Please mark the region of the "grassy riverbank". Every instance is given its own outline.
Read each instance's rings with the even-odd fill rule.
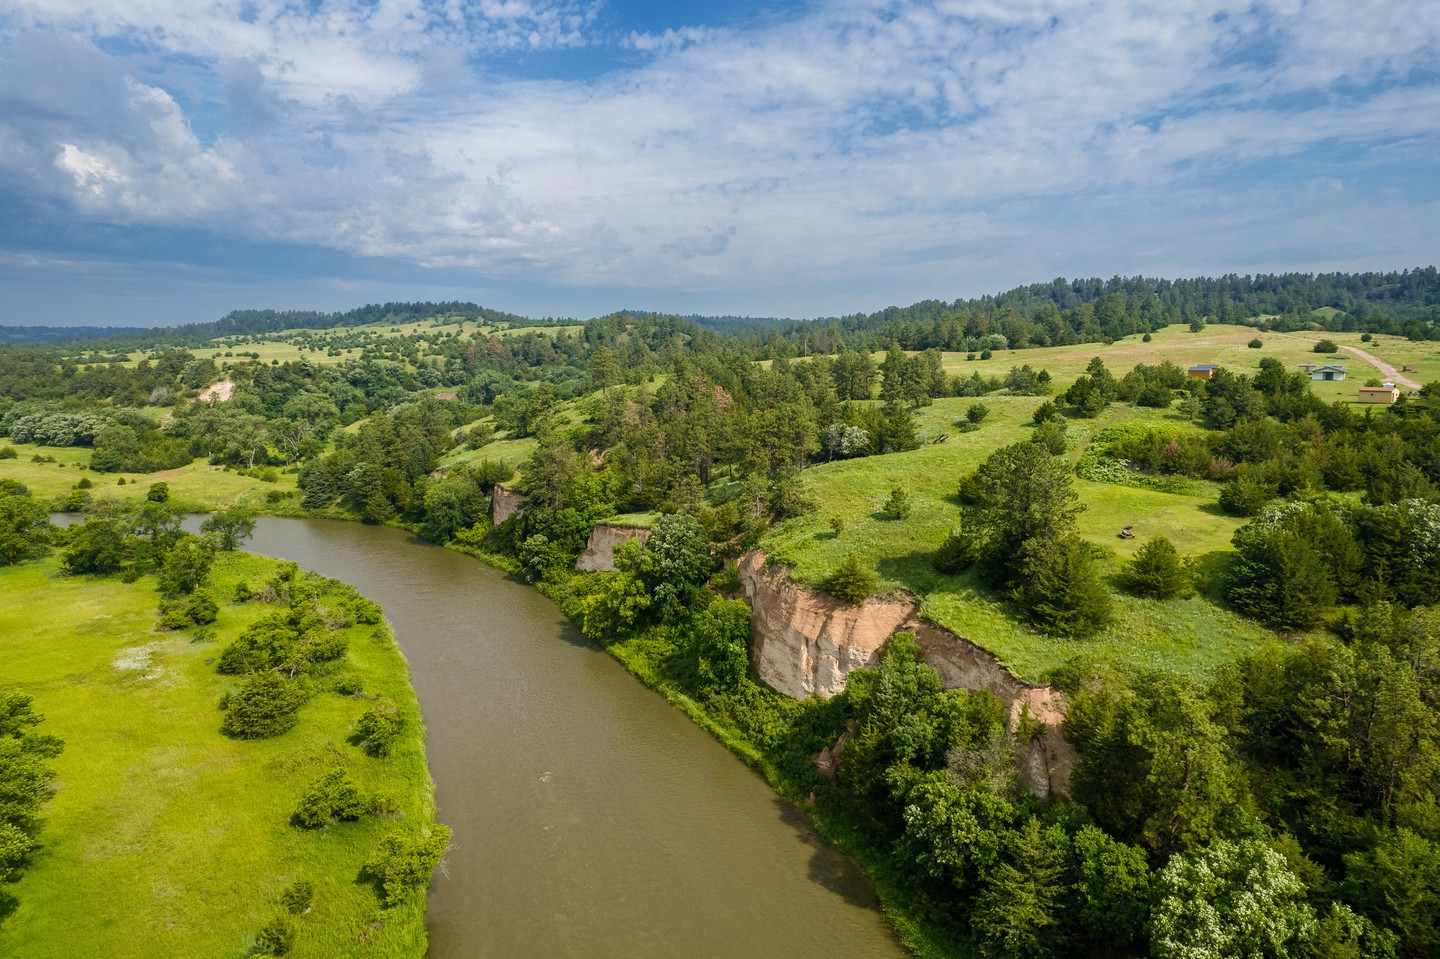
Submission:
[[[151,576],[134,582],[60,575],[55,559],[0,569],[0,659],[5,665],[0,691],[27,693],[46,718],[42,731],[65,739],[65,751],[55,760],[57,795],[46,805],[42,848],[12,892],[17,904],[0,927],[0,955],[45,959],[245,955],[263,926],[281,912],[280,893],[299,880],[313,884],[313,907],[300,918],[291,957],[421,957],[426,950],[422,896],[384,910],[373,882],[361,872],[385,835],[418,833],[434,822],[433,788],[425,764],[422,724],[404,660],[385,624],[343,626],[349,652],[335,668],[313,678],[313,693],[293,729],[273,739],[239,740],[221,735],[219,701],[238,679],[216,673],[215,658],[246,626],[275,609],[270,603],[226,603],[242,581],[257,588],[276,573],[277,561],[242,553],[225,553],[216,560],[211,589],[222,601],[217,623],[198,632],[157,631],[157,596]],[[290,815],[311,782],[339,767],[368,795],[384,795],[395,813],[306,831],[289,824]],[[389,758],[371,758],[353,743],[352,728],[378,695],[395,702],[409,722]],[[349,589],[327,581],[319,602],[336,607]],[[342,695],[333,689],[340,676],[356,679],[364,695]]]

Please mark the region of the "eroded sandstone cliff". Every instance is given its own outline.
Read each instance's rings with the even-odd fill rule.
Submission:
[[[652,530],[640,527],[602,524],[594,527],[588,540],[586,548],[577,559],[575,568],[579,571],[589,571],[614,572],[614,550],[616,546],[631,539],[648,540]]]
[[[1065,715],[1064,695],[1052,687],[1032,685],[1013,676],[991,653],[950,632],[919,620],[916,602],[872,599],[857,607],[795,584],[780,566],[767,569],[763,552],[753,551],[741,557],[738,565],[742,594],[752,609],[751,659],[762,679],[779,691],[797,699],[815,695],[828,697],[843,691],[847,674],[855,668],[875,666],[883,643],[898,630],[914,632],[926,662],[937,669],[945,688],[989,691],[1008,707],[1012,732],[1020,730],[1023,715],[1039,722],[1039,732],[1017,745],[1017,773],[1024,788],[1039,795],[1065,791],[1077,756],[1059,730]]]

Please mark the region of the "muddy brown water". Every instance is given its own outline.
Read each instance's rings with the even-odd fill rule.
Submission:
[[[899,957],[905,955],[880,913],[872,885],[851,859],[820,842],[806,820],[752,771],[587,640],[538,591],[470,558],[423,542],[401,531],[340,522],[262,518],[247,548],[347,582],[384,607],[407,659],[428,732],[427,750],[441,820],[453,828],[455,846],[429,891],[430,956],[442,959],[553,957],[818,957]]]

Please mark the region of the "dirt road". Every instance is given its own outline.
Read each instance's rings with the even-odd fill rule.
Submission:
[[[1399,385],[1414,389],[1422,389],[1421,384],[1400,374],[1394,366],[1386,363],[1373,355],[1356,347],[1345,345],[1342,349],[1366,361],[1379,370],[1384,378]]]

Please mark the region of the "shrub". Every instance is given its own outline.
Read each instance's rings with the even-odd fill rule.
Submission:
[[[170,491],[167,483],[163,482],[153,483],[148,489],[146,496],[147,501],[152,502],[163,503],[168,501],[170,497]]]
[[[93,482],[87,477],[83,477],[75,484],[74,488],[78,490],[83,490],[93,488]]]
[[[1142,337],[1142,342],[1147,343],[1151,342],[1153,338],[1151,332],[1146,332]]]
[[[932,563],[937,570],[948,575],[955,575],[969,568],[978,556],[978,545],[973,537],[960,527],[955,527],[950,532],[943,543],[932,557]]]
[[[991,359],[993,355],[991,350],[987,348],[981,350],[980,357],[981,360],[987,360]]]
[[[313,900],[313,885],[307,880],[298,880],[287,887],[281,894],[279,901],[282,907],[292,914],[299,915],[307,911],[310,907]]]
[[[257,937],[254,953],[259,955],[282,956],[288,954],[293,946],[298,926],[296,921],[291,915],[279,915],[272,918],[261,930]]]
[[[1141,547],[1126,571],[1125,582],[1129,589],[1139,595],[1162,600],[1187,596],[1193,592],[1193,572],[1190,564],[1180,556],[1171,542],[1163,536],[1157,536]]]
[[[1247,347],[1253,349],[1261,349],[1263,346],[1263,341],[1257,337],[1248,342]]]
[[[12,445],[7,445],[0,448],[0,460],[17,458],[17,454]]]
[[[1312,350],[1316,353],[1327,354],[1332,354],[1338,352],[1338,346],[1333,340],[1323,339],[1316,343]]]
[[[388,836],[382,840],[376,852],[365,865],[365,871],[381,886],[381,902],[387,906],[397,905],[426,888],[436,867],[449,847],[451,832],[447,826],[436,824],[429,830],[429,834],[409,838],[396,835]]]
[[[966,420],[970,423],[978,425],[987,417],[990,411],[988,406],[982,403],[975,403],[967,408],[966,414]]]
[[[342,770],[336,769],[323,776],[310,785],[302,796],[291,818],[292,824],[305,828],[317,828],[338,820],[357,820],[366,813],[367,799],[356,783]]]
[[[875,573],[862,565],[855,554],[851,553],[832,571],[823,584],[823,588],[832,595],[848,603],[857,604],[861,603],[873,593],[877,585],[877,578]]]
[[[382,700],[360,717],[356,722],[355,733],[360,739],[360,745],[370,756],[381,757],[388,756],[406,724],[393,702]]]
[[[250,676],[239,690],[227,696],[221,730],[224,734],[241,739],[267,738],[279,735],[291,729],[296,723],[298,710],[308,698],[298,684],[276,673],[267,671]]]
[[[839,537],[843,533],[846,524],[843,518],[837,516],[830,518],[829,525],[835,537]]]
[[[337,694],[348,696],[359,696],[364,694],[363,684],[359,677],[353,674],[346,674],[335,681],[334,690]]]
[[[1373,338],[1372,334],[1368,333],[1364,333],[1361,337],[1361,342],[1367,343],[1371,342]],[[0,456],[4,456],[1,453]]]
[[[1046,422],[1060,419],[1060,414],[1058,406],[1052,401],[1046,399],[1035,411],[1033,415],[1033,421],[1037,426]]]
[[[906,491],[900,488],[894,488],[884,506],[884,511],[899,521],[908,518],[911,513],[911,503],[909,495]]]
[[[1241,472],[1222,486],[1219,496],[1219,505],[1227,513],[1234,516],[1247,517],[1258,515],[1264,505],[1277,495],[1277,488],[1246,472]]]
[[[1067,449],[1066,431],[1062,423],[1052,419],[1041,423],[1033,430],[1031,440],[1047,449],[1050,454],[1057,456],[1062,455]]]

